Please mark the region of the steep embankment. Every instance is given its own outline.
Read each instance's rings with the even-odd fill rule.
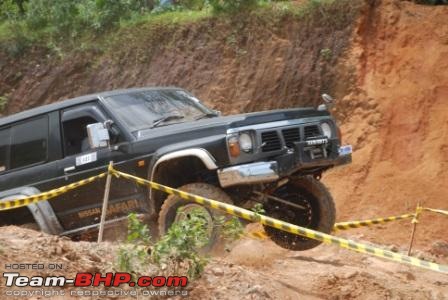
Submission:
[[[355,33],[350,63],[357,66],[357,88],[340,102],[339,110],[346,117],[342,127],[345,141],[355,145],[354,161],[352,166],[333,171],[324,179],[330,185],[338,203],[339,220],[358,219],[395,215],[414,210],[418,201],[429,207],[448,209],[448,87],[448,6],[423,6],[401,1],[384,0],[374,2],[369,11],[365,13]],[[418,244],[422,247],[430,246],[435,239],[447,241],[448,218],[433,214],[424,214],[417,232]],[[409,221],[401,221],[402,223],[363,231],[380,243],[404,243],[409,237]]]
[[[125,29],[102,38],[88,50],[79,51],[59,57],[53,52],[47,53],[41,49],[33,49],[19,59],[10,59],[3,54],[0,58],[0,95],[9,93],[9,104],[6,112],[11,113],[68,97],[110,89],[152,85],[174,85],[188,89],[213,107],[227,113],[233,113],[310,104],[318,100],[320,93],[333,91],[338,81],[336,64],[348,44],[359,1],[342,1],[345,5],[335,4],[309,12],[303,19],[284,11],[257,11],[248,16],[206,18],[197,22],[178,25],[151,22]],[[337,18],[330,17],[336,12]]]

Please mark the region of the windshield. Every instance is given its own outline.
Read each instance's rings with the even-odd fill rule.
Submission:
[[[147,90],[124,94],[111,96],[104,99],[107,104],[121,122],[133,132],[158,126],[195,120],[197,118],[203,115],[212,113],[213,112],[199,102],[199,100],[182,90]]]

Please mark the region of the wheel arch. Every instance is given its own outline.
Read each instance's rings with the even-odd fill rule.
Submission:
[[[202,176],[206,177],[208,176],[215,177],[218,167],[214,158],[208,151],[202,148],[190,148],[170,152],[156,157],[158,157],[154,162],[148,177],[150,181],[176,188],[183,185],[197,181]],[[168,194],[149,188],[149,195],[151,214],[157,214],[161,207],[167,195]]]
[[[16,208],[17,212],[15,214],[13,210],[1,212],[7,221],[9,217],[19,214],[24,217],[25,222],[34,220],[39,227],[41,231],[51,234],[59,234],[63,232],[63,228],[60,223],[48,201],[39,201],[41,202],[34,203],[24,207]],[[41,193],[36,187],[24,187],[22,188],[12,190],[8,193],[4,194],[0,201],[0,202],[15,199],[21,199]],[[16,222],[11,223],[19,225],[22,223]],[[11,217],[15,220],[17,218]]]

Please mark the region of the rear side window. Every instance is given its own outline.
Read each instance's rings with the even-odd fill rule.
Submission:
[[[10,141],[10,130],[11,129],[8,128],[4,129],[0,129],[0,173],[9,169],[8,164],[9,151]]]
[[[45,116],[40,118],[32,120],[16,125],[11,128],[11,137],[10,158],[9,167],[12,169],[23,167],[46,161],[47,157],[48,131],[48,117]]]

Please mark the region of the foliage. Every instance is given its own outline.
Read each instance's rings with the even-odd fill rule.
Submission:
[[[165,270],[171,275],[187,275],[192,279],[198,278],[202,273],[209,259],[201,254],[201,249],[210,242],[209,238],[207,222],[206,211],[202,209],[196,209],[188,212],[188,214],[172,225],[168,231],[158,242],[151,246],[149,231],[146,225],[142,224],[134,213],[129,214],[128,219],[128,235],[125,243],[120,246],[117,257],[116,268],[121,271],[130,273],[134,276],[144,273],[145,267],[152,262],[159,266],[161,270]],[[213,226],[220,226],[219,235],[225,240],[229,242],[234,241],[241,237],[243,233],[243,228],[237,217],[227,219],[223,217],[219,217],[214,220]],[[180,207],[177,214],[186,214]],[[148,249],[151,249],[149,256]]]
[[[327,61],[331,60],[332,56],[333,56],[332,52],[330,48],[324,48],[320,50],[320,54],[323,59]]]
[[[236,13],[242,11],[246,11],[254,8],[258,5],[259,1],[257,0],[209,0],[208,2],[212,8],[214,12],[218,13],[222,12],[231,13]]]
[[[128,215],[128,233],[126,242],[118,250],[117,268],[121,271],[130,273],[135,276],[141,272],[146,264],[150,263],[150,257],[147,251],[150,245],[150,234],[147,225],[141,223],[134,212]]]
[[[177,222],[172,224],[166,235],[161,238],[154,246],[152,252],[152,260],[163,269],[167,269],[177,274],[185,270],[190,278],[196,278],[201,275],[208,261],[209,260],[198,253],[198,249],[202,248],[209,242],[209,238],[207,230],[207,219],[205,216],[206,212],[200,208],[189,212],[188,215]],[[185,214],[180,207],[177,214]]]
[[[240,221],[237,217],[234,216],[226,221],[224,217],[216,222],[222,226],[221,231],[221,236],[228,242],[232,242],[242,237],[244,232],[244,228]]]
[[[172,225],[165,236],[158,242],[154,246],[152,252],[153,261],[163,268],[175,274],[180,274],[186,271],[187,275],[193,279],[199,277],[202,273],[208,261],[207,258],[201,255],[200,250],[210,242],[209,238],[207,222],[206,211],[202,209],[196,209],[188,212],[188,215]],[[224,217],[216,217],[213,226],[220,227],[218,231],[220,236],[227,242],[231,242],[240,238],[243,233],[243,227],[237,217],[227,219]],[[180,207],[177,214],[185,214]]]
[[[256,203],[251,210],[253,211],[255,215],[255,218],[258,222],[260,219],[260,215],[265,214],[265,211],[262,204],[260,203]]]
[[[21,9],[24,9],[23,2],[25,1],[7,0],[0,1],[0,20],[11,19],[16,19],[25,12]]]
[[[0,113],[3,112],[3,111],[5,108],[8,102],[8,100],[7,96],[3,95],[4,96],[0,96]]]

